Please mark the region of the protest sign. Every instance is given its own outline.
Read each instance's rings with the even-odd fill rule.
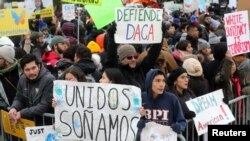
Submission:
[[[141,92],[139,88],[133,86],[125,85],[108,84],[92,83],[76,82],[66,81],[54,81],[53,95],[58,105],[55,108],[55,129],[57,134],[58,139],[75,140],[115,141],[134,141],[137,130],[136,126],[140,116],[139,113],[139,109],[141,106]]]
[[[206,1],[204,0],[184,0],[184,11],[189,12],[194,12],[192,11],[200,9],[202,11],[206,11]]]
[[[238,12],[225,14],[224,20],[225,22],[225,27],[227,38],[227,45],[228,49],[234,57],[236,55],[245,53],[250,52],[250,45],[249,38],[250,40],[249,30],[248,11],[240,11]]]
[[[53,0],[25,0],[25,6],[27,10],[28,16],[29,19],[33,19],[37,16],[35,15],[39,15],[43,18],[44,17],[50,17],[54,16],[54,13]]]
[[[147,122],[141,133],[141,141],[177,141],[177,133],[173,131],[171,127],[162,125],[160,124],[158,124],[154,122]]]
[[[101,5],[102,4],[102,0],[62,0],[62,2],[65,2],[77,4],[90,5]]]
[[[237,0],[237,11],[241,11],[248,10],[246,11],[250,12],[250,8],[249,1],[247,0]],[[248,14],[248,22],[250,19],[250,14]]]
[[[235,119],[231,111],[228,106],[223,101],[223,93],[221,89],[210,93],[196,98],[188,101],[186,103],[190,111],[192,111],[196,113],[196,117],[193,119],[198,135],[203,135],[201,134],[207,133],[208,129],[208,125],[218,125],[227,124],[235,120]]]
[[[115,36],[115,42],[118,43],[140,43],[138,44],[145,43],[160,43],[162,39],[162,28],[161,30],[162,24],[162,17],[163,11],[162,9],[146,8],[117,8],[115,13],[117,28]]]
[[[29,32],[29,27],[28,23],[27,14],[25,9],[2,9],[4,10],[0,10],[0,36],[9,36],[20,35],[25,34]]]
[[[34,121],[26,120],[28,119],[23,119],[21,118],[16,124],[12,119],[11,121],[8,114],[9,113],[3,110],[1,110],[1,116],[4,132],[17,137],[24,139],[26,138],[25,133],[25,128],[27,127],[31,127],[35,126],[35,122]]]
[[[26,127],[25,129],[26,137],[26,141],[54,141],[55,136],[55,132],[52,125],[50,126],[42,126],[30,127]]]
[[[97,28],[97,29],[101,29],[103,27],[107,25],[115,20],[115,8],[119,7],[123,7],[123,5],[121,1],[119,0],[102,0],[102,4],[100,6],[90,5],[86,5],[85,8],[93,19],[94,21],[94,23]]]
[[[62,5],[62,9],[63,19],[69,21],[70,21],[74,19],[75,19],[76,14],[75,13],[75,5],[73,4],[64,4]]]

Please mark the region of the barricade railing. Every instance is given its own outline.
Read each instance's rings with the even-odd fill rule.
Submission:
[[[235,121],[229,124],[240,125],[245,125],[245,124],[249,125],[250,117],[250,108],[249,110],[250,104],[250,96],[246,95],[242,95],[244,96],[241,96],[229,101],[229,106],[232,112],[235,117]],[[207,136],[202,135],[200,136],[197,134],[193,120],[187,120],[187,125],[186,132],[182,134],[178,134],[178,139],[181,141],[205,141],[207,140]],[[22,141],[22,139],[18,138],[15,137],[4,132],[2,124],[2,119],[1,122],[1,138],[0,136],[1,141]],[[54,114],[50,113],[45,113],[44,115],[43,113],[42,120],[44,126],[46,122],[48,125],[48,120],[46,119],[50,119],[51,125],[54,123]],[[1,115],[0,117],[1,119]]]

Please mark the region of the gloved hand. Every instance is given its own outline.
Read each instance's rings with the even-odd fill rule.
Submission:
[[[179,123],[173,123],[171,126],[171,127],[173,130],[174,131],[178,134],[182,133],[181,132],[181,127]]]
[[[116,23],[114,21],[109,28],[108,27],[107,31],[109,35],[110,36],[114,36],[114,35],[116,31]]]
[[[189,111],[184,114],[184,115],[186,119],[191,119],[195,117],[196,116],[195,112],[191,111]]]

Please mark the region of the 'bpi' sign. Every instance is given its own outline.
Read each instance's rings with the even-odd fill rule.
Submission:
[[[245,53],[250,52],[249,31],[248,12],[249,11],[241,11],[239,12],[225,14],[225,19],[224,17],[225,22],[225,26],[227,38],[227,42],[228,50],[232,52],[231,53],[233,56]]]
[[[117,29],[115,37],[115,42],[118,43],[140,43],[138,44],[145,43],[160,43],[162,38],[162,28],[161,30],[162,24],[162,17],[163,11],[162,9],[144,8],[117,8],[115,14],[116,19]]]

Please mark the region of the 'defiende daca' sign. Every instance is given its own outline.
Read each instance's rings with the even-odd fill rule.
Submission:
[[[160,43],[162,38],[162,32],[161,28],[162,24],[162,13],[163,13],[162,9],[144,8],[117,8],[115,14],[116,19],[117,29],[115,36],[115,39],[116,43]]]
[[[139,88],[133,86],[125,85],[106,84],[94,83],[90,83],[62,81],[54,81],[53,95],[57,103],[55,110],[55,127],[58,139],[75,140],[100,141],[134,141],[137,130],[136,126],[140,116],[138,110],[141,105],[141,92]]]

